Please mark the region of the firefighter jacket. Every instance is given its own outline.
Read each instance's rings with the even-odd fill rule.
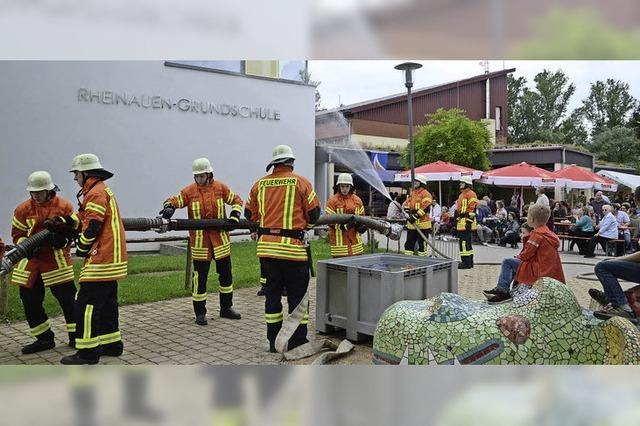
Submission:
[[[208,184],[201,186],[194,183],[182,189],[179,194],[170,198],[165,202],[165,206],[170,205],[176,208],[188,207],[188,219],[227,219],[225,204],[232,206],[231,211],[241,215],[243,200],[225,184],[218,180],[214,180]],[[189,231],[191,249],[194,260],[209,261],[213,258],[217,260],[222,259],[231,255],[231,247],[228,231],[208,230]]]
[[[30,259],[23,259],[14,268],[11,280],[13,284],[29,288],[33,287],[38,275],[41,274],[45,286],[49,286],[74,281],[73,265],[71,260],[69,247],[58,249],[42,246],[39,255]],[[36,203],[32,198],[19,205],[15,210],[12,222],[12,238],[15,245],[38,232],[44,230],[43,224],[46,219],[58,216],[70,216],[73,212],[72,204],[67,200],[58,196],[54,196],[43,204]]]
[[[407,229],[416,229],[416,225],[420,229],[431,229],[431,221],[429,213],[429,209],[432,201],[432,197],[429,191],[421,187],[412,190],[409,196],[402,207],[409,208],[412,214],[418,217],[418,219],[415,224],[407,223]]]
[[[257,222],[262,230],[288,230],[305,231],[309,225],[311,211],[320,208],[320,202],[310,182],[305,178],[294,173],[291,168],[283,165],[275,165],[272,173],[258,180],[253,186],[246,204],[246,209],[250,212],[252,221]],[[299,238],[271,235],[260,232],[257,248],[257,254],[259,258],[269,258],[296,261],[308,261],[306,248],[303,241]]]
[[[89,254],[81,269],[79,282],[95,282],[114,281],[126,278],[128,266],[125,234],[121,216],[114,194],[108,186],[101,180],[94,177],[89,177],[84,184],[81,192],[83,196],[78,214],[80,235],[77,243],[84,245],[90,245]],[[96,236],[90,235],[87,231],[92,221],[96,221],[101,224],[100,231]]]
[[[465,188],[459,196],[456,205],[456,213],[457,217],[456,226],[456,230],[460,231],[469,230],[473,231],[477,230],[476,214],[475,211],[478,201],[476,193],[471,188]]]
[[[332,257],[339,257],[355,255],[359,255],[363,253],[363,246],[361,237],[354,226],[344,231],[342,224],[330,225],[329,230],[330,251]],[[364,215],[364,207],[362,201],[357,195],[353,194],[343,195],[339,193],[334,195],[329,199],[325,210],[327,214],[341,214]]]

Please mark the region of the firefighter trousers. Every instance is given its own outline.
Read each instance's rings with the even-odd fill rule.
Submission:
[[[474,264],[473,259],[472,236],[472,232],[469,228],[464,230],[458,231],[459,245],[460,256],[462,265],[461,266],[465,268],[473,268]]]
[[[30,328],[30,332],[32,336],[40,340],[54,340],[54,334],[50,327],[49,320],[43,305],[45,294],[45,287],[42,277],[39,273],[33,287],[29,288],[20,286],[19,291],[26,318]],[[68,282],[54,285],[49,287],[52,293],[57,300],[63,312],[69,334],[71,337],[76,330],[74,311],[74,301],[76,290],[73,280]]]
[[[76,338],[76,347],[80,356],[86,358],[92,358],[99,357],[102,349],[117,349],[123,346],[119,329],[119,320],[117,286],[117,281],[107,281],[105,282],[81,282],[75,305],[77,329]]]
[[[426,255],[424,239],[420,235],[417,230],[413,229],[407,229],[407,236],[405,244],[405,254],[410,255],[414,255],[415,251],[416,242],[418,246],[418,255],[422,256]],[[427,237],[431,234],[431,229],[421,229],[422,233]]]
[[[192,297],[195,316],[206,315],[207,283],[211,261],[203,261],[193,260]],[[228,256],[219,260],[215,260],[217,273],[219,278],[219,286],[220,310],[229,309],[233,304],[233,293],[231,257]]]
[[[265,304],[265,317],[267,325],[267,337],[272,347],[275,343],[275,339],[282,326],[283,318],[283,307],[281,300],[283,287],[287,290],[288,313],[290,314],[302,300],[308,288],[310,274],[308,262],[293,261],[280,259],[262,258],[261,262],[263,275],[266,279],[265,291],[266,295]],[[289,350],[308,342],[307,338],[308,306],[306,312],[300,324],[290,339],[288,345]]]

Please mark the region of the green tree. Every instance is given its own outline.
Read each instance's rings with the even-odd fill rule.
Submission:
[[[637,104],[637,100],[629,93],[629,84],[618,80],[608,79],[605,81],[598,81],[591,84],[589,96],[583,102],[582,110],[586,119],[592,125],[592,137],[604,130],[626,125],[629,120],[629,116]]]
[[[451,109],[447,110],[440,108],[433,114],[427,115],[427,123],[421,127],[414,137],[415,147],[415,158],[416,166],[440,160],[450,162],[480,170],[487,170],[490,166],[487,151],[491,146],[488,130],[481,121],[471,120],[464,115],[464,111],[459,109]],[[403,153],[404,166],[409,167],[409,147]]]
[[[575,86],[561,70],[553,72],[545,69],[534,77],[535,86],[533,90],[526,87],[526,80],[522,77],[516,79],[510,76],[507,82],[508,91],[507,95],[508,105],[510,113],[509,134],[511,140],[517,143],[529,143],[540,140],[550,142],[561,142],[564,138],[561,130],[565,122],[569,101],[575,90]]]
[[[583,113],[581,109],[576,109],[564,120],[560,126],[559,131],[561,138],[560,143],[569,145],[586,146],[589,144],[589,132],[586,125]]]
[[[303,82],[316,87],[315,94],[315,110],[317,111],[321,110],[321,95],[317,87],[322,83],[320,81],[316,81],[312,80],[311,75],[306,68],[299,71],[300,77]]]
[[[640,138],[640,105],[637,105],[636,108],[632,114],[630,121],[629,119],[628,127],[634,129],[635,134],[637,138]]]
[[[591,147],[591,151],[595,153],[597,157],[602,160],[629,165],[635,167],[640,166],[640,139],[637,138],[633,129],[621,126],[617,126],[610,129],[605,129],[594,136]]]

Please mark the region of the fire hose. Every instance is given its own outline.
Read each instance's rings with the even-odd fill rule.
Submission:
[[[416,225],[415,229],[423,240],[428,246],[432,248],[433,251],[443,258],[451,260],[452,259],[445,255],[437,249],[423,232]],[[398,202],[394,200],[394,201],[391,202],[398,206],[398,207],[403,213],[408,221],[411,219],[410,216],[402,207]]]
[[[51,238],[52,234],[49,230],[43,230],[29,237],[17,244],[10,250],[6,252],[0,263],[0,276],[3,276],[9,273],[13,267],[23,259],[28,257],[38,248]]]

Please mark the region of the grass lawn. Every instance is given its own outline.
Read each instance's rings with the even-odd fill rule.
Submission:
[[[127,279],[119,282],[119,301],[121,305],[143,303],[188,296],[192,291],[184,289],[186,255],[165,256],[133,255],[129,257],[129,275]],[[259,264],[256,254],[256,242],[251,242],[232,243],[232,257],[234,284],[234,288],[252,287],[259,285]],[[22,305],[17,287],[9,284],[9,303],[7,319],[12,320],[20,320],[25,319]],[[312,252],[314,261],[330,258],[329,245],[326,239],[312,240]],[[54,316],[60,314],[61,310],[51,292],[47,290],[45,296],[45,309],[49,316]],[[208,292],[218,292],[218,280],[214,264],[212,264],[208,282]],[[77,259],[74,266],[77,278],[82,261]]]

